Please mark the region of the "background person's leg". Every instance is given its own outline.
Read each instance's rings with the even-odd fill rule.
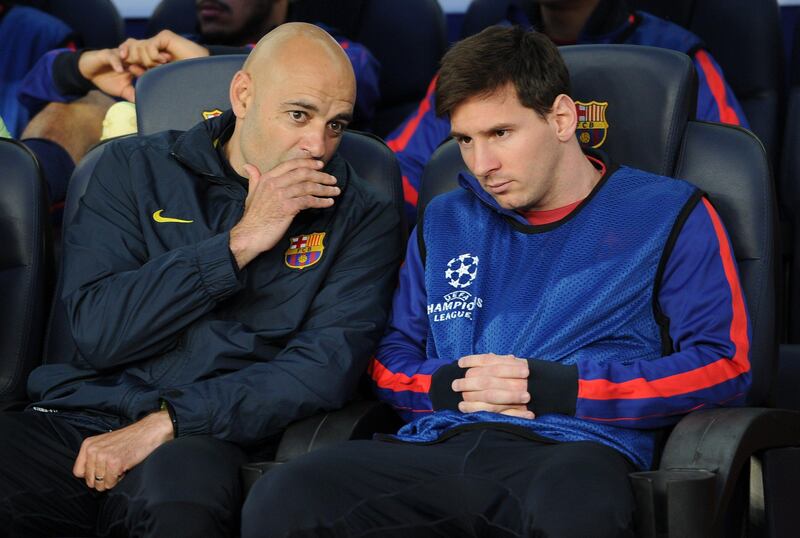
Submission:
[[[49,103],[31,119],[20,136],[20,141],[29,138],[43,138],[54,142],[64,148],[69,154],[74,162],[78,163],[93,145],[99,142],[102,130],[102,123],[107,111],[116,101],[101,92],[95,90],[90,92],[86,96],[69,103]]]
[[[0,413],[0,513],[0,533],[11,538],[31,538],[39,536],[90,536],[94,534],[96,517],[101,494],[88,488],[83,480],[72,476],[72,469],[85,433],[78,430],[62,419],[34,412]]]
[[[127,473],[117,486],[107,493],[108,497],[99,515],[98,526],[100,536],[161,536],[171,538],[196,536],[205,538],[235,536],[238,530],[241,502],[240,466],[248,460],[245,453],[235,445],[206,436],[198,436],[177,439],[163,444],[139,465]]]

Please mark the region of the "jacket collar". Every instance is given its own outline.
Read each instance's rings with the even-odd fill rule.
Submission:
[[[171,154],[195,173],[206,176],[212,179],[222,180],[226,176],[224,167],[221,161],[217,148],[220,138],[228,128],[232,128],[235,122],[235,118],[232,110],[227,110],[220,116],[200,122],[180,135],[171,147]]]
[[[521,229],[528,230],[535,229],[528,222],[524,216],[512,210],[502,208],[491,195],[482,188],[478,180],[474,176],[467,172],[460,172],[458,179],[459,185],[474,195],[482,202],[494,211],[510,220],[517,225],[521,225]],[[618,165],[612,162],[606,153],[598,150],[588,149],[584,149],[584,154],[601,161],[605,167],[605,172],[592,191],[584,200],[572,213],[577,213],[583,205],[589,201],[602,186],[608,178],[618,169]],[[558,225],[561,221],[552,224],[538,227],[540,229],[549,229]]]

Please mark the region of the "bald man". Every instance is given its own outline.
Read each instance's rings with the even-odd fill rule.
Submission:
[[[230,84],[231,111],[186,130],[112,142],[101,157],[76,216],[65,235],[62,296],[75,346],[66,345],[58,363],[38,367],[28,381],[33,405],[23,412],[0,414],[0,527],[11,536],[68,535],[226,536],[237,534],[240,503],[239,467],[294,420],[345,404],[383,331],[401,251],[399,219],[388,200],[365,183],[335,151],[354,109],[355,83],[349,61],[337,43],[320,28],[302,23],[281,26],[263,38]]]

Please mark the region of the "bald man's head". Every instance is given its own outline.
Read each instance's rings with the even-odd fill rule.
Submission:
[[[305,61],[326,60],[332,62],[337,67],[347,71],[354,77],[351,65],[346,55],[341,47],[332,36],[317,26],[308,23],[294,22],[284,24],[279,26],[261,38],[246,60],[243,69],[248,70],[264,61],[288,60],[293,61]]]
[[[230,150],[240,149],[242,162],[238,162],[236,151],[231,151],[229,157],[234,168],[249,162],[265,173],[284,160],[306,157],[326,161],[330,159],[338,146],[342,131],[351,120],[355,97],[355,77],[349,59],[336,41],[322,29],[306,23],[289,23],[280,26],[263,37],[249,55],[241,71],[236,74],[231,85],[231,100],[237,122]]]

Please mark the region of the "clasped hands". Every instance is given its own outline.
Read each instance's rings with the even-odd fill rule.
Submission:
[[[451,389],[462,394],[462,400],[459,404],[459,410],[465,413],[488,411],[528,419],[536,418],[527,406],[531,399],[528,389],[529,366],[527,360],[510,355],[499,355],[488,353],[462,357],[458,362],[459,366],[467,369],[464,377],[453,381]]]

